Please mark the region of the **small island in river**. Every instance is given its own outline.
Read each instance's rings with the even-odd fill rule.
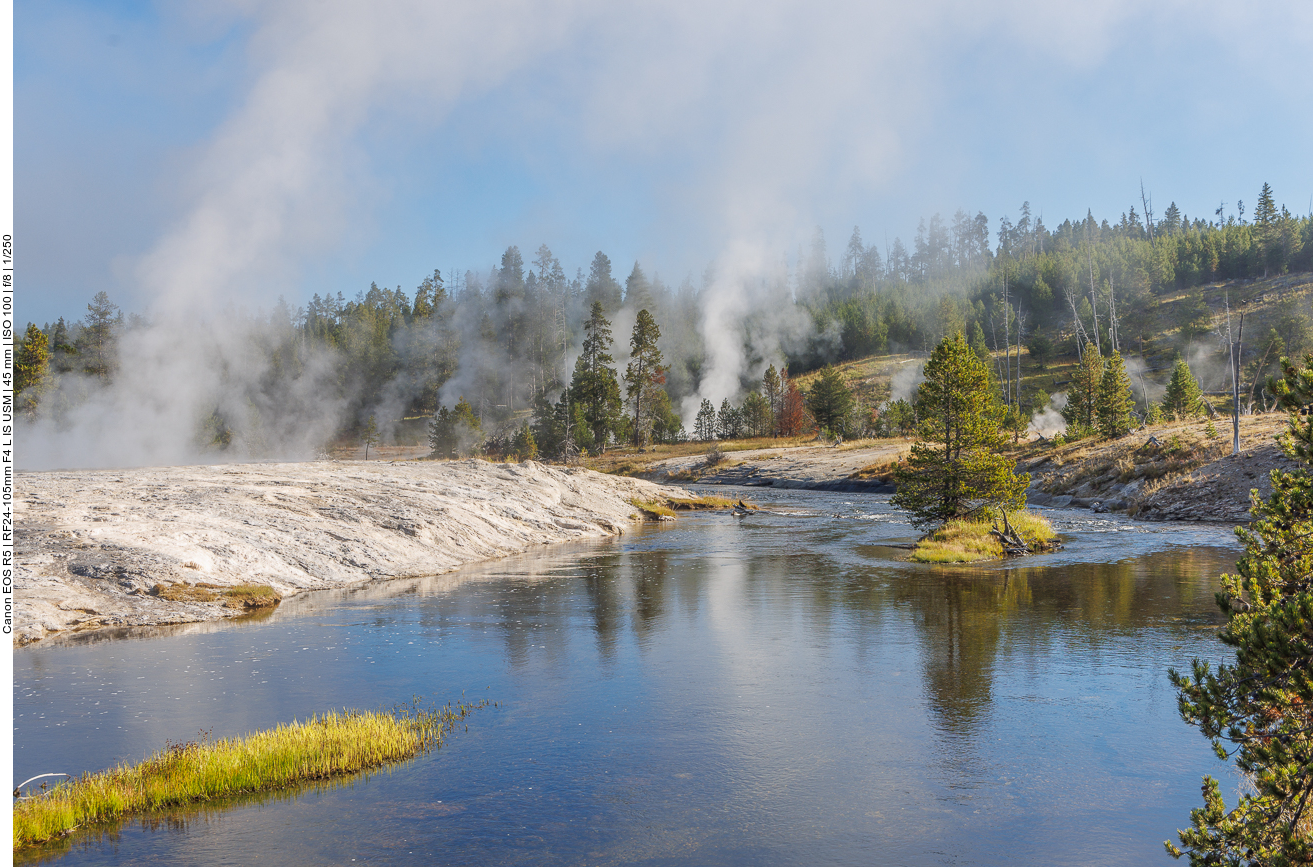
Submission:
[[[618,534],[644,514],[634,503],[691,499],[683,489],[579,469],[468,460],[452,462],[315,462],[143,468],[118,470],[29,472],[20,475],[17,517],[14,644],[22,646],[63,631],[194,622],[235,616],[302,591],[342,587],[368,581],[444,573],[473,562],[515,554],[547,543]]]

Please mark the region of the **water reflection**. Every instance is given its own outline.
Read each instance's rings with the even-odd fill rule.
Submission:
[[[176,631],[148,639],[69,642],[15,653],[16,766],[42,773],[55,757],[66,772],[98,768],[208,728],[221,737],[337,706],[380,707],[417,693],[440,699],[491,695],[500,702],[431,758],[343,789],[213,813],[175,828],[133,825],[68,850],[65,863],[242,861],[259,839],[266,857],[308,862],[454,863],[812,863],[1142,863],[1189,813],[1203,771],[1219,772],[1202,739],[1178,721],[1163,670],[1194,655],[1217,657],[1214,577],[1235,562],[1227,534],[1211,528],[1147,528],[1101,519],[1073,537],[1062,553],[974,570],[919,566],[892,559],[913,532],[883,500],[769,492],[768,513],[744,519],[702,514],[610,542],[583,544],[436,576],[295,598],[263,622]]]

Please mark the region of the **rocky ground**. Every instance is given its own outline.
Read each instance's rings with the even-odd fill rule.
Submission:
[[[1242,417],[1241,422],[1241,452],[1232,456],[1232,433],[1228,418],[1214,421],[1215,435],[1210,435],[1205,419],[1149,427],[1114,440],[1093,439],[1056,447],[1033,446],[1018,463],[1018,470],[1030,473],[1032,480],[1027,501],[1036,505],[1091,508],[1095,511],[1122,511],[1144,520],[1248,522],[1252,489],[1264,498],[1271,493],[1270,474],[1273,469],[1291,470],[1295,465],[1283,455],[1274,438],[1287,427],[1283,412]]]
[[[212,620],[240,614],[277,597],[377,580],[441,574],[465,564],[522,552],[551,542],[618,534],[640,517],[630,500],[690,496],[682,490],[581,469],[559,469],[531,462],[514,465],[471,462],[320,462],[21,473],[18,478],[14,642],[20,646],[63,631]]]
[[[902,441],[880,441],[873,444],[864,443],[836,446],[817,445],[788,448],[765,448],[725,453],[718,462],[709,463],[706,454],[689,455],[652,462],[643,473],[644,477],[658,481],[720,485],[736,485],[879,493],[892,493],[893,489],[885,477],[871,469],[892,466],[911,446]]]

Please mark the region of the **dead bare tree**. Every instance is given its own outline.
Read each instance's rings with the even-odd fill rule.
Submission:
[[[1154,243],[1154,231],[1152,213],[1151,197],[1146,197],[1142,178],[1140,183],[1142,202],[1144,209],[1144,216],[1147,234],[1150,242]]]

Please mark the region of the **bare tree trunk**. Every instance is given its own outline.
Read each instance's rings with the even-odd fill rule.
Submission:
[[[1097,302],[1097,293],[1096,295],[1092,258],[1092,244],[1087,249],[1087,253],[1089,265],[1090,291],[1090,295],[1092,308],[1093,340],[1096,347],[1101,354],[1101,340],[1098,325]]]
[[[1016,388],[1015,393],[1017,410],[1019,414],[1021,407],[1022,384],[1021,356],[1022,340],[1024,320],[1024,313],[1022,308],[1019,303],[1018,307],[1017,336],[1016,365]]]
[[[1110,275],[1108,284],[1109,286],[1109,330],[1111,346],[1113,351],[1119,351],[1119,323],[1116,310],[1115,299],[1115,288]]]
[[[1005,326],[1004,391],[1005,403],[1011,405],[1010,366],[1011,343],[1010,338],[1010,305],[1008,287],[1008,273],[1005,266],[1003,280],[1004,326]]]
[[[1152,208],[1145,194],[1142,178],[1141,180],[1141,190],[1142,202],[1144,209],[1144,215],[1147,235],[1151,244],[1155,241],[1152,217]]]
[[[1069,288],[1064,292],[1073,316],[1074,330],[1074,334],[1077,346],[1078,357],[1083,358],[1084,347],[1088,339],[1078,313],[1078,307],[1075,302],[1076,294]]]

